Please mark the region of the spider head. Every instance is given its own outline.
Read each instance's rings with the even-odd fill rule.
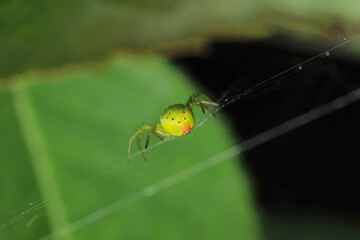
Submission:
[[[180,136],[188,134],[191,130],[194,125],[194,117],[192,111],[182,104],[174,104],[176,105],[172,105],[165,109],[161,115],[160,120],[161,120],[161,124],[167,132],[171,134],[176,136]]]

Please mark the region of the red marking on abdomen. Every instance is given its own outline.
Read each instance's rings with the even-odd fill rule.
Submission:
[[[191,128],[190,124],[186,123],[184,125],[183,123],[182,129],[181,129],[184,134],[188,133],[191,129]]]

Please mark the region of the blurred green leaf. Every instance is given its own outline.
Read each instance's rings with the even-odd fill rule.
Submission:
[[[295,1],[278,0],[274,1],[192,0],[172,1],[162,0],[152,1],[148,0],[134,1],[100,1],[96,0],[80,1],[51,1],[35,0],[31,1],[18,0],[14,1],[1,1],[0,9],[0,80],[30,69],[49,68],[71,63],[86,62],[102,59],[117,50],[153,50],[179,53],[201,48],[208,41],[208,37],[227,38],[246,38],[264,36],[268,36],[282,29],[287,29],[286,34],[310,32],[314,36],[322,35],[326,38],[337,37],[350,37],[353,33],[358,34],[357,28],[358,12],[360,2],[355,0],[343,2],[337,1],[316,2],[299,0]]]
[[[188,135],[160,145],[146,152],[149,161],[145,162],[139,156],[133,158],[131,163],[127,163],[127,145],[130,136],[141,123],[158,123],[161,110],[172,103],[185,102],[195,89],[182,74],[164,59],[156,57],[138,57],[129,56],[110,60],[99,66],[88,65],[81,68],[74,67],[53,71],[24,74],[17,79],[13,90],[0,92],[0,126],[1,130],[0,147],[1,164],[0,169],[2,195],[0,209],[0,220],[3,225],[0,231],[0,239],[38,239],[69,225],[111,205],[159,181],[175,174],[228,148],[234,144],[221,117],[208,120],[205,125]],[[142,198],[138,201],[130,199],[125,207],[97,221],[78,226],[63,239],[240,239],[255,240],[261,238],[247,178],[235,159],[219,164],[152,196]],[[194,114],[198,117],[203,114],[197,109]],[[159,140],[151,139],[152,145]],[[138,151],[134,144],[132,152]]]

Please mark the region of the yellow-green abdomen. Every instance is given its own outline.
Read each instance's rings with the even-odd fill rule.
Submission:
[[[166,131],[171,134],[177,136],[181,136],[186,134],[190,132],[194,125],[194,117],[190,109],[188,109],[185,105],[181,104],[176,104],[170,106],[163,111],[160,118],[161,124]]]

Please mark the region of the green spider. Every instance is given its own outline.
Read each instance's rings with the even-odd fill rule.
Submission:
[[[144,160],[147,160],[142,150],[141,145],[141,140],[144,133],[148,130],[145,148],[145,150],[148,146],[151,134],[153,134],[162,141],[164,139],[160,136],[168,137],[166,136],[182,136],[190,133],[191,129],[193,128],[195,119],[191,108],[195,105],[199,105],[203,113],[205,113],[205,109],[211,111],[208,105],[217,106],[218,104],[214,102],[208,97],[204,94],[200,93],[196,93],[189,97],[186,105],[182,104],[175,104],[168,107],[163,111],[160,117],[160,125],[159,123],[151,125],[149,124],[145,124],[138,128],[138,129],[131,137],[129,141],[128,152],[128,159],[130,162],[130,154],[132,141],[133,141],[137,135],[137,144],[142,156],[143,156]]]

